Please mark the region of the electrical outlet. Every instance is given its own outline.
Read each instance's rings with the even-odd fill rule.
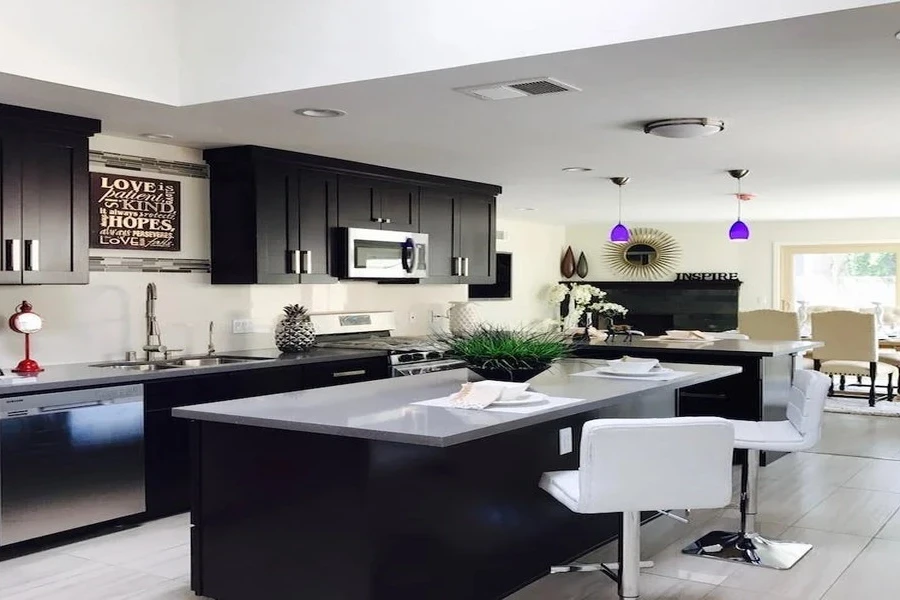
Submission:
[[[559,430],[559,451],[560,455],[564,455],[573,452],[573,433],[571,427],[567,427]]]
[[[235,334],[247,334],[253,332],[253,319],[235,319],[232,323],[232,332]]]

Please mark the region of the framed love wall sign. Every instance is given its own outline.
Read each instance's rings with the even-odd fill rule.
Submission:
[[[90,248],[126,250],[179,251],[181,243],[181,190],[179,181],[164,180],[91,172],[90,177],[91,182],[90,197]]]

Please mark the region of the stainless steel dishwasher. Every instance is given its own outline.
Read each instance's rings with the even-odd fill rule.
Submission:
[[[144,430],[143,385],[129,385],[0,398],[0,547],[11,544],[139,513],[145,511],[143,434]]]

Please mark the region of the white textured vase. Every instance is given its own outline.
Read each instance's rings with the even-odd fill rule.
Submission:
[[[478,306],[470,302],[450,302],[451,306],[448,312],[449,328],[452,335],[464,335],[475,330],[480,323],[480,316]]]
[[[799,325],[801,336],[810,334],[810,324],[809,301],[802,300],[798,302],[798,310],[797,312]]]
[[[874,313],[876,320],[877,331],[880,332],[884,329],[884,305],[880,302],[871,302],[874,306]]]

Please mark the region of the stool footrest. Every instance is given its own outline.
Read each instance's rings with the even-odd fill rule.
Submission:
[[[554,566],[550,568],[550,574],[576,572],[590,572],[601,571],[608,576],[614,581],[618,582],[619,562],[612,563],[571,564],[568,565]],[[652,568],[654,565],[654,561],[640,561],[640,568]]]
[[[781,570],[790,569],[812,549],[812,545],[799,542],[771,540],[756,533],[713,531],[683,549],[682,553],[698,556]]]

